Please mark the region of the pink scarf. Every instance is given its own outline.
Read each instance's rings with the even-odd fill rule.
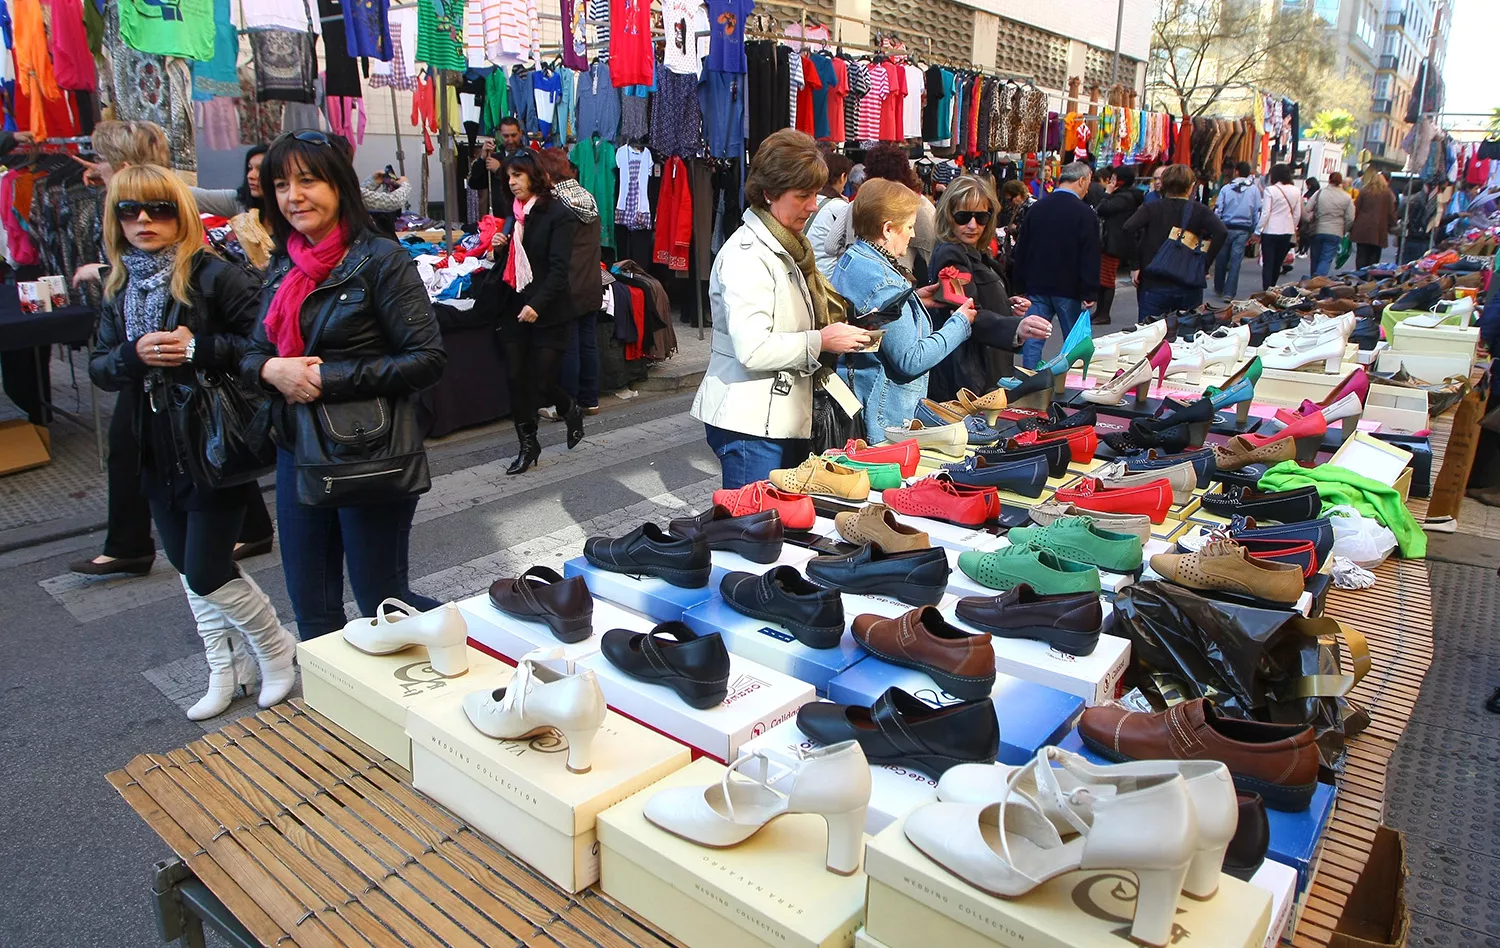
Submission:
[[[536,197],[532,196],[524,203],[518,199],[513,199],[513,209],[515,224],[508,248],[508,254],[503,274],[504,280],[518,291],[524,290],[531,282],[533,275],[530,263],[523,246],[524,226],[526,215],[536,202]]]
[[[349,243],[346,225],[341,222],[337,229],[315,246],[310,244],[302,234],[293,232],[288,241],[287,250],[293,265],[282,281],[268,309],[265,319],[266,336],[276,347],[279,357],[299,357],[305,354],[300,319],[302,307],[308,296],[326,279],[345,256]]]

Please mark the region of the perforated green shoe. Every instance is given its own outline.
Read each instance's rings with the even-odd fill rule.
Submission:
[[[853,460],[842,454],[824,454],[825,458],[845,467],[865,470],[868,474],[871,490],[879,490],[894,489],[903,486],[903,481],[899,463],[865,462]]]
[[[959,555],[958,566],[967,576],[986,586],[1001,590],[1008,590],[1021,583],[1029,585],[1035,592],[1045,595],[1065,593],[1101,592],[1100,578],[1097,567],[1062,559],[1047,551],[1027,547],[1009,546],[993,552],[964,552]]]
[[[1110,531],[1099,526],[1087,516],[1063,517],[1043,527],[1021,527],[1013,529],[1006,535],[1013,545],[1045,550],[1065,560],[1091,565],[1113,573],[1134,574],[1141,570],[1143,563],[1142,541],[1135,535]]]

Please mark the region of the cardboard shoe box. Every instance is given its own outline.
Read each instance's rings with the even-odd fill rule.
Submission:
[[[690,948],[759,948],[768,944],[788,948],[852,948],[856,931],[864,921],[866,879],[861,871],[845,877],[826,870],[826,823],[814,813],[785,815],[773,820],[740,845],[720,849],[703,847],[656,827],[642,814],[648,799],[665,788],[718,785],[726,768],[701,759],[598,815],[602,891]]]
[[[588,639],[566,646],[554,636],[550,628],[543,622],[520,619],[501,612],[491,604],[486,592],[457,603],[469,626],[469,633],[472,641],[514,662],[529,652],[541,648],[565,647],[570,655],[578,657],[598,651],[603,633],[621,627],[634,632],[649,632],[656,624],[652,620],[603,599],[595,598],[593,613],[593,631]]]
[[[567,771],[568,743],[554,731],[532,738],[505,741],[489,738],[471,726],[462,708],[463,691],[452,690],[442,698],[420,704],[407,719],[412,746],[412,779],[415,787],[452,811],[569,892],[577,892],[598,880],[599,867],[594,818],[603,810],[689,763],[688,748],[612,712],[608,714],[592,746],[591,770],[581,775]]]
[[[730,652],[812,685],[818,693],[824,694],[831,678],[865,658],[866,654],[853,638],[847,627],[854,617],[845,609],[846,629],[837,647],[824,649],[811,648],[800,641],[783,625],[743,614],[716,595],[706,602],[687,610],[682,620],[698,634],[720,633]]]
[[[1290,926],[1294,906],[1297,875],[1292,868],[1267,858],[1248,882],[1272,895],[1271,919],[1263,948],[1274,948],[1284,937],[1289,941],[1293,933]]]
[[[1059,651],[1038,640],[991,636],[991,643],[995,653],[997,672],[1081,698],[1087,707],[1115,699],[1130,658],[1129,640],[1102,633],[1093,652],[1086,656],[1076,656]],[[953,626],[972,632],[983,631],[951,613],[944,615]],[[1106,622],[1111,607],[1103,603]]]
[[[921,805],[936,801],[936,781],[921,772],[897,766],[871,764],[872,791],[865,826],[867,834],[874,835]],[[742,747],[742,752],[751,753],[759,750],[795,759],[798,750],[809,750],[823,746],[810,738],[800,730],[794,717],[750,741]]]
[[[488,687],[499,687],[512,673],[508,666],[478,649],[468,647],[469,670],[465,675],[447,678],[430,667],[426,650],[418,645],[387,656],[368,655],[348,644],[339,633],[332,633],[298,643],[298,661],[302,670],[303,695],[308,705],[408,770],[412,765],[410,742],[406,732],[408,710],[417,704],[454,693],[463,694]]]
[[[1061,874],[1016,899],[1003,899],[981,892],[927,857],[905,838],[903,821],[887,828],[866,846],[866,867],[869,883],[866,925],[868,935],[892,948],[994,948],[998,945],[1031,948],[1119,948],[1130,943],[1127,931],[1134,914],[1135,875],[1123,870],[1081,870]],[[1177,948],[1263,948],[1270,920],[1272,899],[1270,893],[1223,875],[1218,893],[1206,902],[1179,897],[1171,944]]]
[[[640,613],[658,622],[680,621],[687,609],[705,602],[715,594],[726,570],[718,566],[713,566],[708,583],[704,587],[687,588],[676,586],[658,578],[615,572],[598,568],[580,556],[565,562],[564,577],[582,576],[596,600],[605,599]]]

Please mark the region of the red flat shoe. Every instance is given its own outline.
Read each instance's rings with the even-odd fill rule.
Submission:
[[[894,463],[899,464],[902,477],[906,479],[915,475],[920,458],[920,447],[916,439],[909,439],[894,443],[871,446],[861,439],[850,439],[842,449],[830,449],[826,454],[842,454],[851,460],[869,463]]]
[[[998,510],[998,494],[992,487],[962,491],[948,479],[934,476],[921,479],[908,486],[882,492],[882,502],[898,513],[928,518],[970,527],[980,527],[991,519],[991,509]],[[993,496],[993,508],[989,497],[985,497],[984,491]]]
[[[991,486],[971,485],[960,484],[952,479],[950,475],[945,472],[938,472],[934,477],[950,483],[961,496],[977,495],[985,499],[989,520],[998,520],[1001,510],[1000,501],[997,488]]]
[[[1099,439],[1094,428],[1090,426],[1060,429],[1050,432],[1026,431],[1012,438],[1007,445],[1007,451],[1016,446],[1032,445],[1040,442],[1051,441],[1065,438],[1068,442],[1072,461],[1076,463],[1092,462]]]
[[[725,507],[736,517],[773,509],[779,512],[785,528],[789,530],[809,530],[814,526],[816,514],[812,499],[808,495],[785,492],[771,485],[769,481],[757,481],[738,489],[719,489],[712,494],[712,502]]]
[[[1170,481],[1164,478],[1141,485],[1121,488],[1105,488],[1100,480],[1090,477],[1082,480],[1076,487],[1058,490],[1054,496],[1056,503],[1071,503],[1082,509],[1113,513],[1148,515],[1154,525],[1162,523],[1172,503],[1173,495]]]
[[[1307,414],[1297,416],[1284,428],[1269,435],[1247,434],[1242,436],[1253,446],[1257,447],[1288,438],[1299,440],[1314,437],[1321,439],[1327,431],[1327,422],[1321,410],[1317,409]]]
[[[1311,541],[1236,537],[1232,538],[1244,548],[1251,557],[1262,560],[1295,564],[1303,570],[1304,579],[1311,578],[1318,570],[1318,563],[1315,546]]]

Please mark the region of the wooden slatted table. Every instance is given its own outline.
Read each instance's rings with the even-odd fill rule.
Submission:
[[[592,889],[571,896],[412,788],[407,772],[297,700],[242,720],[176,751],[138,756],[106,779],[258,940],[268,946],[456,946],[478,948],[509,945],[542,948],[673,948],[673,943]]]

